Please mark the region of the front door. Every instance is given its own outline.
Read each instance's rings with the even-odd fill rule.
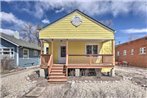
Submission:
[[[66,46],[65,45],[61,45],[59,48],[59,54],[58,63],[60,63],[65,64],[66,62]]]

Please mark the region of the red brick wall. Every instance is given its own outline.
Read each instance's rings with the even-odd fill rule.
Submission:
[[[140,39],[133,41],[123,44],[117,46],[116,49],[116,61],[121,61],[119,62],[123,61],[127,61],[128,62],[130,66],[145,67],[147,67],[147,39],[143,38],[141,39]],[[140,48],[142,47],[146,47],[146,54],[140,54]],[[127,55],[125,56],[123,55],[123,51],[125,50],[127,51]],[[134,49],[134,55],[131,55],[131,49]],[[120,56],[117,56],[117,51],[121,52],[120,53]]]

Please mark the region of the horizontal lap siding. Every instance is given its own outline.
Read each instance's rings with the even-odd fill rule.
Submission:
[[[70,46],[68,48],[69,54],[84,54],[82,55],[86,54],[86,49],[85,51],[86,44],[97,44],[99,49],[98,53],[103,54],[112,54],[112,45],[111,41],[103,42],[97,42],[93,41],[95,42],[91,42],[85,41],[87,42],[82,41],[78,41],[74,42],[75,41],[69,41],[68,45]],[[89,63],[89,58],[87,57],[79,56],[77,57],[69,56],[69,62],[79,63],[86,62],[84,63]],[[54,51],[53,49],[54,55],[53,55],[54,57],[54,63],[58,63],[59,47],[61,42],[57,41],[55,41],[53,47]],[[94,63],[99,63],[103,61],[101,61],[102,59],[99,55],[98,59],[97,57],[94,57],[93,63],[96,62]],[[49,44],[50,48],[49,50],[51,51],[51,44],[50,46]],[[111,59],[110,62],[112,62]],[[109,58],[108,56],[107,58]]]
[[[40,35],[40,39],[43,38],[58,38],[62,39],[66,38],[71,39],[114,39],[114,35],[113,33],[92,21],[77,13],[74,13],[70,15],[49,26],[41,30]],[[76,27],[71,24],[71,22],[72,18],[76,15],[77,15],[81,17],[83,22],[82,22],[80,26]]]

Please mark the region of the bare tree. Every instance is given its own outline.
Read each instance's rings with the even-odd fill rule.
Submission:
[[[31,24],[27,24],[23,26],[25,27],[21,30],[25,33],[23,33],[23,38],[28,41],[32,43],[37,43],[39,46],[40,43],[39,38],[39,34],[40,26],[38,25],[34,26]]]

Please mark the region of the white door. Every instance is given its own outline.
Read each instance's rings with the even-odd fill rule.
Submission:
[[[59,48],[58,57],[58,63],[60,63],[65,64],[66,62],[66,46],[65,45],[61,45]]]

